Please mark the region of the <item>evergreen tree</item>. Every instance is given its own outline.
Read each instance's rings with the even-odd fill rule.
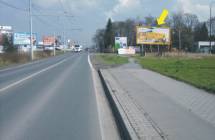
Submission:
[[[16,50],[13,45],[12,42],[12,40],[10,36],[4,35],[3,36],[3,44],[2,44],[4,47],[4,51],[7,52],[14,52]]]
[[[114,45],[114,40],[113,27],[111,19],[109,19],[107,24],[105,32],[105,36],[104,41],[105,39],[104,43],[105,41],[105,48],[107,49],[111,49]]]

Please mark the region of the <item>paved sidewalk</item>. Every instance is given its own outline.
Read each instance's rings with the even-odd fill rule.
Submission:
[[[145,140],[170,139],[171,140],[215,140],[215,96],[197,88],[161,75],[157,73],[139,68],[139,67],[125,65],[121,67],[111,69],[101,70],[101,72],[105,80],[108,84],[121,106],[138,138],[138,139]]]

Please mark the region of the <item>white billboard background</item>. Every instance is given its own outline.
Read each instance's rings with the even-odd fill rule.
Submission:
[[[119,44],[120,48],[126,48],[127,46],[127,37],[115,37],[115,44]]]
[[[13,41],[14,45],[30,45],[30,33],[14,33]],[[36,35],[34,32],[33,37],[33,41],[35,44],[36,40]]]

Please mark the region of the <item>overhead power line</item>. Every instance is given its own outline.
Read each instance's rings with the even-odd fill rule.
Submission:
[[[71,13],[71,11],[66,9],[68,8],[65,6],[64,5],[63,1],[62,0],[58,0],[62,9],[63,9],[64,13],[68,13],[66,14]],[[73,22],[72,21],[69,17],[68,15],[67,18],[69,24]]]
[[[10,8],[14,9],[25,12],[28,12],[28,9],[26,9],[20,8],[9,3],[4,1],[0,0],[0,4],[4,5]]]

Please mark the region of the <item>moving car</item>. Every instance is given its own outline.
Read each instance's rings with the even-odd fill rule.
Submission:
[[[80,45],[75,45],[75,52],[81,52],[83,49],[84,48]]]

